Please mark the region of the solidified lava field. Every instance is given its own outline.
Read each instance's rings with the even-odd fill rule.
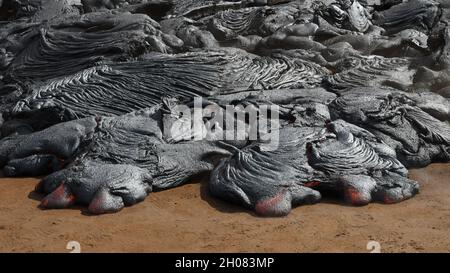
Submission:
[[[0,167],[5,177],[43,177],[37,180],[21,180],[36,185],[26,202],[4,201],[0,209],[13,215],[37,202],[40,209],[32,213],[46,217],[52,213],[71,215],[81,209],[83,213],[76,221],[97,221],[101,226],[106,218],[90,218],[86,216],[116,212],[141,202],[149,195],[155,195],[155,207],[140,214],[172,217],[167,208],[159,215],[157,207],[164,203],[162,196],[183,202],[192,193],[204,203],[192,200],[192,207],[211,218],[219,212],[229,212],[236,221],[279,221],[256,216],[287,216],[293,209],[323,215],[330,212],[330,220],[342,225],[347,220],[337,219],[333,212],[342,213],[351,225],[363,214],[370,223],[382,208],[373,203],[397,204],[398,214],[405,214],[405,204],[411,201],[419,212],[415,220],[411,212],[408,226],[429,220],[437,234],[426,242],[435,242],[442,232],[448,232],[446,196],[450,153],[450,6],[446,0],[251,0],[244,1],[193,0],[0,0]],[[448,233],[439,246],[432,247],[422,241],[411,244],[385,241],[392,251],[448,250]],[[2,195],[24,195],[20,178],[0,179]],[[34,251],[45,245],[24,246],[22,232],[11,237],[21,242],[16,250]],[[356,250],[345,242],[342,249],[322,244],[306,250]],[[0,238],[14,230],[15,224],[7,220],[0,228]],[[263,244],[261,251],[301,251],[297,248],[283,248]],[[192,250],[222,250],[217,246],[201,246]],[[322,201],[328,208],[323,210],[311,205]],[[432,187],[421,197],[415,197],[425,187]],[[411,229],[405,233],[419,237],[423,230],[416,233]],[[337,233],[354,235],[347,227]],[[394,214],[385,218],[396,226]],[[369,240],[369,233],[353,240]],[[7,240],[9,251],[14,247],[14,241]],[[176,220],[176,206],[169,206]],[[129,217],[120,212],[113,219]],[[345,204],[356,206],[346,213]],[[417,203],[436,206],[425,209]],[[336,231],[329,227],[324,234],[331,234]],[[297,238],[303,247],[307,238]],[[422,171],[412,169],[432,165]],[[223,237],[231,236],[224,227]],[[262,243],[252,242],[253,250]],[[136,214],[134,207],[125,209]],[[247,251],[237,247],[228,250]],[[210,222],[209,228],[219,230]]]

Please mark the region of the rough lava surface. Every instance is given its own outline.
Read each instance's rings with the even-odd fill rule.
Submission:
[[[213,196],[244,206],[262,216],[284,216],[295,206],[319,202],[323,194],[330,194],[355,205],[364,205],[370,202],[397,203],[418,194],[420,182],[408,179],[408,169],[450,160],[450,6],[446,0],[227,0],[0,0],[0,110],[1,114],[0,165],[5,176],[45,176],[35,189],[46,194],[41,203],[42,209],[59,209],[82,203],[93,214],[116,212],[143,200],[153,191],[179,186],[201,176],[209,176],[208,188]],[[269,115],[278,117],[278,142],[275,150],[264,140],[222,140],[217,136],[238,126],[215,124],[214,117],[201,119],[200,131],[186,130],[196,126],[178,113],[176,105],[187,105],[188,111],[205,113],[239,105],[256,109],[256,120],[243,119],[247,129],[262,119],[261,105],[277,106]],[[214,133],[207,139],[196,139],[196,134],[205,132],[214,123]],[[196,99],[203,97],[200,109],[194,108]]]

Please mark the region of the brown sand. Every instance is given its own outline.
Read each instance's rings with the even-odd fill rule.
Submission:
[[[38,179],[0,179],[0,252],[70,252],[65,248],[68,242],[74,240],[80,243],[82,252],[369,252],[366,248],[368,241],[373,240],[380,242],[382,252],[450,252],[450,164],[434,164],[424,169],[411,171],[411,177],[421,182],[421,193],[413,199],[395,205],[373,204],[362,207],[353,207],[329,200],[315,205],[297,207],[285,218],[258,218],[251,213],[210,197],[204,183],[200,184],[191,184],[165,191],[151,194],[144,202],[114,214],[95,216],[87,216],[82,213],[82,208],[43,211],[37,208],[41,196],[31,193]]]

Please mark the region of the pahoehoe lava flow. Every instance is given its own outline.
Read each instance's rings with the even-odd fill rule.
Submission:
[[[41,209],[59,209],[81,204],[92,214],[112,213],[144,200],[152,191],[162,190],[205,178],[210,195],[254,211],[259,216],[286,216],[296,205],[318,203],[323,195],[328,193],[353,205],[364,205],[370,202],[395,203],[411,198],[419,192],[420,181],[408,179],[408,169],[450,160],[450,6],[447,0],[97,0],[0,0],[0,166],[4,176],[45,176],[35,189],[45,195],[40,204]],[[254,128],[268,118],[268,130],[277,136],[276,146],[268,140],[269,133],[257,132],[255,139],[250,139]],[[243,125],[243,138],[232,139],[219,137]],[[231,118],[226,109],[235,107],[232,116],[244,117],[233,124],[217,122],[223,118]],[[205,115],[200,119],[187,119],[189,115],[198,113]],[[255,113],[254,119],[248,116],[248,108]]]

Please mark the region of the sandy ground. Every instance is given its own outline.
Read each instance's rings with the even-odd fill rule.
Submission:
[[[66,248],[68,241],[79,241],[82,252],[369,252],[366,248],[369,241],[374,240],[380,242],[381,252],[450,252],[450,164],[435,164],[423,169],[411,171],[411,177],[421,182],[421,193],[413,199],[395,205],[373,204],[362,207],[352,207],[329,199],[315,205],[297,207],[285,218],[259,218],[247,211],[210,197],[204,183],[186,185],[178,188],[152,194],[143,202],[115,214],[96,216],[88,216],[83,213],[83,208],[44,211],[37,208],[41,196],[32,192],[38,179],[0,179],[0,252],[70,252]]]

